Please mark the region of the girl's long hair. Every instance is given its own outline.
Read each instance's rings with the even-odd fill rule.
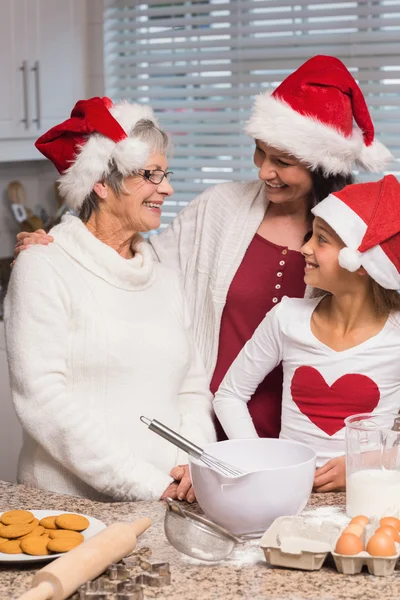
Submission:
[[[394,290],[385,289],[374,280],[371,278],[371,289],[372,299],[375,315],[377,318],[386,317],[398,312],[400,317],[400,294],[398,291]],[[331,294],[321,289],[314,287],[310,294],[311,298],[316,298]]]

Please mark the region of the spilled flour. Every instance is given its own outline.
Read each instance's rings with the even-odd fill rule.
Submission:
[[[302,512],[300,516],[306,520],[316,524],[322,524],[325,520],[336,524],[344,528],[349,523],[350,519],[346,514],[344,506],[323,506],[321,507],[307,509]]]
[[[183,561],[193,565],[214,565],[239,567],[249,565],[253,565],[259,562],[265,562],[264,554],[261,548],[259,547],[260,539],[255,539],[237,545],[233,551],[226,559],[218,561],[202,560],[196,559],[182,554],[181,557]],[[203,554],[209,555],[208,552]]]

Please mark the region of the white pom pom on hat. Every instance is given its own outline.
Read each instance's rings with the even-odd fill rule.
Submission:
[[[362,254],[356,250],[345,247],[339,253],[338,259],[340,266],[346,269],[351,272],[357,271],[362,265]]]

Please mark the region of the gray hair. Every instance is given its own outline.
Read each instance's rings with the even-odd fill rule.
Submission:
[[[156,153],[166,154],[170,149],[170,141],[168,135],[156,125],[153,121],[146,119],[141,119],[135,124],[130,133],[130,137],[134,137],[146,143],[149,148],[151,154]],[[109,186],[117,197],[120,197],[124,190],[123,181],[124,177],[117,167],[112,159],[108,166],[108,170],[100,180]],[[78,216],[86,224],[93,212],[99,211],[99,197],[93,189],[86,197],[80,209]]]

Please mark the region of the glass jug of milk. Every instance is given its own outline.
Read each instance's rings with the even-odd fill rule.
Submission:
[[[351,416],[345,419],[346,429],[346,512],[349,517],[353,517],[357,515],[373,516],[398,515],[400,510],[400,414],[379,415],[366,413]]]

